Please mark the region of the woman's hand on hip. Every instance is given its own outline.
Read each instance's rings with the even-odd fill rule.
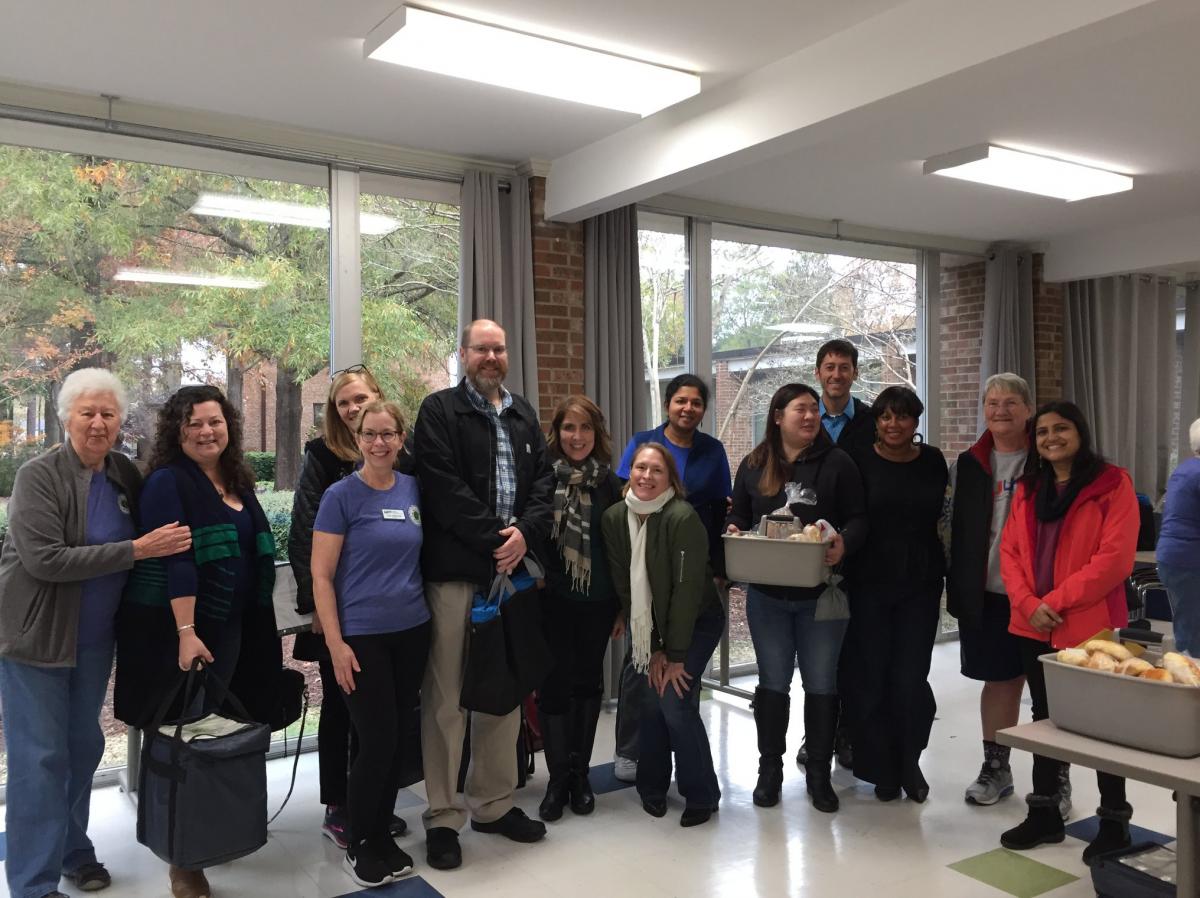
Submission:
[[[351,694],[356,688],[353,676],[354,672],[361,672],[361,668],[352,648],[343,641],[327,645],[331,658],[337,683],[347,695]]]
[[[162,526],[133,541],[134,560],[165,557],[181,553],[190,549],[192,540],[190,528],[176,521]]]
[[[214,660],[212,653],[208,650],[204,643],[196,634],[194,627],[179,633],[178,654],[178,662],[180,669],[185,671],[190,669],[197,658],[206,663],[211,664]]]
[[[841,534],[834,533],[827,542],[824,561],[826,565],[831,566],[838,564],[844,556],[845,552],[845,547]]]
[[[1049,633],[1057,626],[1062,623],[1062,617],[1057,613],[1046,603],[1042,602],[1032,615],[1028,619],[1031,626],[1038,631]]]

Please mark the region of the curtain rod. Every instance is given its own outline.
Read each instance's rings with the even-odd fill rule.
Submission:
[[[349,165],[363,172],[438,181],[448,183],[461,183],[461,176],[418,165],[394,166],[365,161],[341,154],[277,146],[256,141],[211,135],[122,121],[111,117],[112,102],[118,98],[105,96],[109,101],[110,117],[104,118],[0,103],[0,118],[88,131],[245,154],[283,161],[323,165]],[[500,175],[500,190],[511,190],[511,180]]]

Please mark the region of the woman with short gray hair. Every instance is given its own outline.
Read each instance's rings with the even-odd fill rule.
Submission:
[[[1190,425],[1189,440],[1193,456],[1182,461],[1171,475],[1167,487],[1161,527],[1156,547],[1159,577],[1166,587],[1172,611],[1175,642],[1178,649],[1193,656],[1200,652],[1200,418]]]
[[[6,810],[7,859],[5,865],[9,895],[21,898],[66,898],[57,888],[62,874],[81,891],[96,891],[112,883],[108,871],[98,862],[87,829],[92,778],[105,750],[99,715],[113,665],[114,618],[128,572],[136,560],[173,554],[191,547],[190,530],[174,522],[134,540],[133,513],[141,486],[141,476],[128,458],[113,451],[127,407],[126,391],[111,371],[87,367],[67,376],[58,396],[58,413],[66,435],[63,443],[21,466],[17,473],[8,509],[9,529],[0,557],[0,704],[8,750]]]

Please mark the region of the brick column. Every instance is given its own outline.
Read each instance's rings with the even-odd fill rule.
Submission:
[[[1065,301],[1066,291],[1064,285],[1045,283],[1043,279],[1044,263],[1044,254],[1036,253],[1032,256],[1035,371],[1037,404],[1063,398],[1065,319]]]
[[[980,261],[942,269],[940,281],[941,297],[941,389],[939,399],[941,415],[941,448],[948,459],[952,459],[960,452],[970,447],[976,441],[980,395],[979,372],[981,361],[984,297],[985,261]]]
[[[584,392],[584,308],[583,304],[584,250],[583,224],[548,223],[544,218],[546,181],[541,177],[531,177],[530,181],[535,318],[536,322],[540,400],[539,416],[544,426],[548,426],[558,403],[568,394]]]

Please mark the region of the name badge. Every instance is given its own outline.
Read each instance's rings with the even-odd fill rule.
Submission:
[[[382,513],[383,519],[390,520],[404,521],[406,519],[405,512],[400,509],[393,509],[383,508]]]

